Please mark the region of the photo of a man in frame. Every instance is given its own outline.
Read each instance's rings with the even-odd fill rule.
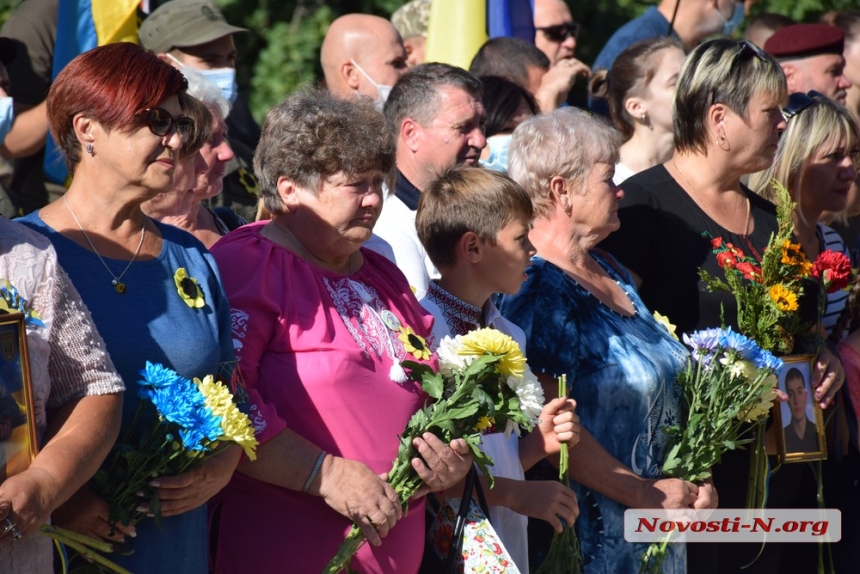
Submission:
[[[785,440],[786,453],[809,452],[816,452],[820,450],[817,427],[807,414],[807,408],[810,404],[808,384],[802,372],[796,368],[792,368],[787,371],[784,379],[785,391],[788,396],[787,405],[790,412],[790,420],[783,428]]]

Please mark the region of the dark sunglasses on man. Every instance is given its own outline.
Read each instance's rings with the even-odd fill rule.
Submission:
[[[555,42],[563,42],[571,37],[577,40],[580,27],[579,22],[571,22],[545,27],[538,27],[536,30],[544,33],[549,40]]]

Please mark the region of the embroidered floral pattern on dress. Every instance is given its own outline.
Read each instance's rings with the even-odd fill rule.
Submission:
[[[430,282],[427,292],[427,297],[441,309],[452,335],[464,335],[473,330],[480,327],[483,313],[482,309],[465,302],[449,293],[434,282]]]
[[[247,331],[249,317],[248,313],[240,309],[232,308],[231,311],[231,330],[233,346],[237,356],[237,362],[241,361],[241,357],[240,352],[244,346],[243,339],[245,339]]]
[[[333,279],[326,277],[323,280],[341,319],[349,332],[366,357],[370,358],[370,352],[374,353],[379,357],[387,355],[394,363],[398,363],[406,357],[406,351],[398,338],[383,321],[382,314],[387,308],[373,288],[350,278]]]

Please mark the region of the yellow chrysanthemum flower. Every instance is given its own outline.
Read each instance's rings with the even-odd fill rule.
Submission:
[[[676,325],[672,324],[668,318],[668,317],[654,310],[653,316],[656,321],[664,326],[668,331],[671,336],[678,342],[679,338],[676,333]]]
[[[474,428],[474,430],[479,432],[491,427],[492,427],[495,421],[491,418],[485,416],[480,418]]]
[[[188,275],[185,268],[181,267],[175,271],[174,279],[179,295],[188,306],[192,308],[202,308],[205,304],[203,293],[198,284],[196,279]]]
[[[405,350],[418,360],[427,360],[431,357],[431,352],[427,346],[424,338],[414,333],[411,327],[401,325],[398,337],[403,344]]]
[[[503,374],[522,377],[525,369],[526,361],[521,349],[515,340],[509,336],[491,328],[483,328],[471,332],[463,337],[458,354],[467,356],[472,355],[477,356],[489,354],[501,357],[497,364],[498,371]]]
[[[196,378],[194,380],[204,398],[206,404],[215,416],[221,416],[221,425],[224,435],[221,440],[231,441],[241,446],[250,460],[256,460],[255,448],[259,444],[254,435],[254,429],[248,416],[240,411],[233,401],[233,397],[228,388],[220,382],[215,382],[212,375],[207,375],[202,381]]]
[[[769,294],[772,300],[778,309],[782,311],[794,311],[798,309],[797,295],[793,292],[787,289],[781,284],[773,285],[769,290]]]

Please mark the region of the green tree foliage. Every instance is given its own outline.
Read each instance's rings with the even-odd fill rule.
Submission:
[[[343,14],[359,12],[379,15],[386,18],[404,2],[397,0],[216,0],[229,22],[250,29],[252,33],[235,36],[239,55],[237,77],[242,91],[250,94],[249,101],[254,116],[260,121],[268,109],[282,100],[302,84],[314,83],[323,77],[319,60],[319,50],[326,31],[333,20]]]
[[[319,60],[319,49],[326,31],[332,20],[343,14],[357,12],[376,14],[386,18],[406,0],[216,0],[231,23],[249,28],[253,32],[236,37],[239,52],[238,77],[240,88],[249,98],[254,116],[261,120],[267,109],[282,100],[300,85],[321,81],[322,75]],[[591,63],[610,36],[620,26],[639,15],[650,5],[656,4],[658,0],[618,0],[611,2],[567,0],[574,18],[582,24],[576,56],[587,63]],[[763,12],[783,13],[798,21],[816,21],[826,10],[857,10],[857,0],[757,0],[752,9],[753,15]],[[5,3],[19,0],[0,0],[0,11]],[[577,88],[584,90],[584,82],[577,82]]]
[[[842,11],[859,10],[860,6],[856,0],[758,0],[753,6],[751,11],[753,15],[766,12],[784,14],[799,22],[816,22],[822,14],[832,10]]]
[[[250,29],[252,33],[235,36],[239,55],[237,74],[241,92],[248,94],[254,116],[260,121],[268,108],[281,101],[300,85],[319,81],[322,76],[319,60],[319,49],[326,30],[334,19],[343,14],[358,12],[374,14],[387,18],[407,0],[215,0],[230,23]],[[656,4],[658,0],[616,0],[612,2],[567,0],[575,19],[582,24],[576,55],[586,63],[592,63],[600,49],[616,29],[641,13],[651,4]],[[751,13],[772,12],[785,14],[798,21],[815,21],[828,10],[858,10],[857,0],[756,0]],[[0,0],[0,26],[4,22],[23,0]]]
[[[22,0],[0,0],[0,25],[6,21],[11,13],[24,1]]]

